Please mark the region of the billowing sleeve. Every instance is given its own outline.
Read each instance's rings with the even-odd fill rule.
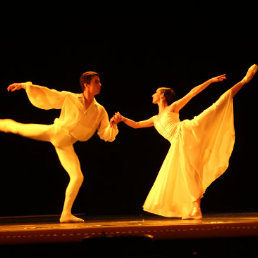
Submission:
[[[72,93],[65,91],[61,91],[61,92],[56,90],[41,86],[32,84],[31,82],[26,82],[24,86],[24,88],[31,103],[35,106],[39,108],[48,110],[49,109],[61,109],[64,102],[66,96]]]
[[[105,109],[103,107],[102,113],[103,111],[102,117],[99,128],[97,133],[101,139],[105,141],[112,142],[114,141],[119,131],[118,130],[117,125],[115,125],[112,127],[110,126],[109,119],[108,115]]]

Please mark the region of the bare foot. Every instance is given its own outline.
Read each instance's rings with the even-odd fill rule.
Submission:
[[[248,70],[245,77],[243,79],[244,82],[247,83],[251,81],[258,69],[258,66],[255,64],[253,64]]]
[[[71,214],[69,215],[61,215],[60,219],[60,223],[83,223],[84,221],[84,220],[75,216]]]

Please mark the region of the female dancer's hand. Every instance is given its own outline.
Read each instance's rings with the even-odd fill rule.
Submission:
[[[211,81],[211,83],[224,81],[226,78],[226,74],[222,74],[224,75],[221,75],[214,77],[210,79]]]
[[[114,116],[111,118],[110,123],[111,127],[113,127],[113,125],[117,124],[123,120],[123,116],[118,112],[116,112]]]
[[[26,83],[14,83],[12,84],[7,87],[8,92],[9,91],[14,92],[14,91],[19,90],[23,88],[24,89],[26,85]]]

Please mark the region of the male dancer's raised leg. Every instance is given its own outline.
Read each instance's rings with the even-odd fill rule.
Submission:
[[[36,140],[43,141],[50,141],[51,139],[51,135],[53,135],[53,128],[51,125],[33,124],[26,124],[17,122],[11,119],[0,119],[0,132],[17,134],[24,137]]]

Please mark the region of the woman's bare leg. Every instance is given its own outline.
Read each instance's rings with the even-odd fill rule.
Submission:
[[[233,98],[234,97],[244,85],[251,81],[258,69],[258,66],[255,64],[251,66],[248,70],[245,77],[239,82],[232,87],[231,90]]]
[[[62,213],[60,218],[60,222],[62,223],[67,222],[84,222],[83,220],[72,215],[72,207],[81,186],[84,178],[82,172],[81,173],[80,163],[78,158],[74,150],[73,145],[67,145],[69,146],[60,147],[56,147],[56,151],[58,155],[60,161],[62,165],[69,175],[70,177],[70,181],[67,187],[65,195],[65,199]]]

